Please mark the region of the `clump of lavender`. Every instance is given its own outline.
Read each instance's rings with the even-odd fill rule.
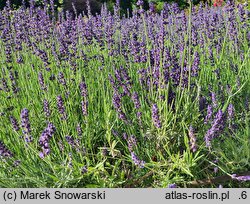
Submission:
[[[23,130],[23,135],[24,133],[26,142],[32,142],[32,139],[33,141],[31,134],[30,136],[31,130],[29,119],[29,110],[25,108],[21,111],[20,119],[21,117],[21,126]]]
[[[16,118],[14,116],[10,116],[10,121],[13,127],[13,128],[15,131],[19,131],[20,128]]]
[[[51,114],[50,108],[48,100],[44,99],[43,102],[43,107],[44,113],[47,118],[49,118]]]
[[[194,130],[192,126],[190,126],[189,129],[189,133],[190,143],[190,147],[191,151],[196,152],[197,150],[196,138],[194,132]]]
[[[58,96],[57,97],[57,104],[58,110],[61,115],[61,119],[64,120],[68,119],[67,118],[67,117],[64,105],[63,100],[61,95],[60,95]]]
[[[145,164],[145,161],[139,159],[134,152],[131,152],[131,157],[135,165],[141,168],[144,168]]]
[[[8,149],[2,141],[0,141],[0,157],[13,157],[13,153]]]
[[[225,115],[222,110],[219,110],[216,115],[215,118],[212,123],[212,127],[208,130],[205,136],[206,146],[209,147],[211,146],[211,142],[213,138],[217,137],[223,130],[225,126]]]
[[[158,104],[153,104],[152,109],[152,119],[154,124],[156,128],[161,128],[161,123],[160,119],[159,112],[157,105]]]
[[[49,141],[52,137],[56,130],[55,126],[50,122],[49,122],[46,128],[41,135],[39,139],[39,145],[40,145],[42,149],[42,153],[41,151],[39,155],[42,159],[43,158],[50,153]]]

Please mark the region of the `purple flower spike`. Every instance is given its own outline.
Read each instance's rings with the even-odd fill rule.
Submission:
[[[141,160],[136,156],[134,152],[131,152],[131,156],[133,161],[135,165],[141,168],[144,168],[145,162]]]
[[[216,108],[218,104],[217,103],[216,95],[213,91],[211,94],[212,103],[214,108]]]
[[[161,128],[161,123],[159,115],[159,111],[157,105],[158,104],[153,104],[152,109],[152,119],[154,124],[156,128]]]
[[[134,104],[136,109],[139,109],[141,106],[138,94],[139,93],[135,92],[132,94],[132,100]]]
[[[214,121],[212,122],[212,126],[207,132],[205,136],[206,146],[209,147],[211,146],[211,142],[213,138],[217,137],[223,130],[225,126],[225,115],[222,110],[219,110],[216,115]]]
[[[0,157],[3,157],[1,156],[6,157],[12,157],[13,155],[11,151],[6,147],[2,141],[0,141]]]
[[[10,120],[14,130],[17,131],[20,129],[19,126],[18,122],[17,122],[16,118],[15,118],[12,116],[10,116]]]
[[[44,113],[47,118],[50,117],[51,113],[49,103],[45,98],[43,102],[43,107]]]
[[[39,153],[40,158],[42,158],[42,159],[47,155],[50,153],[49,141],[52,137],[56,130],[55,126],[50,122],[49,122],[46,128],[41,135],[39,139],[39,145],[41,146],[42,150],[43,151]]]
[[[210,105],[208,105],[207,110],[207,114],[205,120],[205,124],[207,124],[210,120],[212,118],[213,112],[213,107]]]
[[[250,181],[250,175],[240,176],[235,175],[237,174],[232,174],[231,177],[232,179],[240,181]]]
[[[57,104],[58,110],[62,117],[61,118],[62,120],[66,120],[67,118],[63,102],[62,96],[58,95],[60,96],[57,96]]]
[[[81,94],[82,97],[87,98],[88,94],[87,90],[87,86],[85,82],[81,82],[79,86]]]
[[[23,130],[23,134],[27,137],[25,137],[26,142],[32,142],[33,138],[32,140],[32,136],[30,136],[31,130],[29,119],[29,110],[25,108],[21,111],[20,119],[21,117],[21,126]]]

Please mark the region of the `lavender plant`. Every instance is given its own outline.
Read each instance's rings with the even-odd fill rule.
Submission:
[[[250,59],[249,55],[250,35],[249,9],[246,4],[237,4],[231,1],[221,6],[211,7],[202,4],[196,7],[191,6],[189,11],[181,10],[177,4],[164,4],[162,11],[158,14],[152,4],[147,12],[143,7],[144,1],[138,1],[130,17],[120,16],[118,0],[113,12],[109,12],[107,6],[103,5],[100,14],[92,15],[88,4],[86,13],[74,15],[67,11],[55,11],[53,0],[49,0],[43,7],[35,7],[34,1],[30,1],[30,7],[24,7],[14,10],[9,1],[6,7],[0,11],[0,144],[0,187],[90,187],[127,187],[181,187],[188,186],[192,180],[204,179],[224,175],[244,175],[230,177],[231,181],[224,183],[222,187],[249,187],[249,176],[243,173],[250,170],[249,161],[250,114],[249,109],[250,91]],[[145,175],[149,176],[144,180],[138,179]],[[221,183],[209,185],[218,187]]]

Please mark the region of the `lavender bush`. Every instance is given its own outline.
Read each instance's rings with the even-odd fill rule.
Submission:
[[[163,9],[159,14],[151,7],[149,11],[143,10],[143,1],[138,1],[131,17],[120,16],[119,1],[111,14],[104,4],[99,15],[93,16],[90,11],[85,14],[73,15],[69,12],[55,12],[52,0],[44,7],[35,8],[32,0],[29,7],[24,6],[14,11],[8,0],[6,7],[0,13],[0,137],[0,187],[181,187],[188,186],[192,180],[204,179],[224,175],[236,175],[229,182],[223,183],[223,187],[249,187],[249,176],[243,173],[250,170],[250,105],[250,68],[250,13],[246,4],[237,4],[230,1],[221,6],[211,7],[206,5],[190,6],[189,10],[182,10],[175,4],[165,4]],[[208,187],[214,187],[222,185],[214,183]],[[147,179],[140,180],[145,174]]]

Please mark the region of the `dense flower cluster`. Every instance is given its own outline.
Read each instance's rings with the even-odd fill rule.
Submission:
[[[7,143],[11,150],[22,152],[23,148],[27,148],[27,153],[36,151],[44,159],[52,150],[54,154],[50,154],[52,164],[68,166],[73,170],[78,169],[78,174],[88,174],[101,159],[106,159],[102,166],[118,165],[115,170],[125,169],[123,178],[130,178],[129,167],[151,167],[153,173],[156,168],[165,170],[171,166],[178,168],[174,160],[165,156],[172,153],[182,157],[185,153],[190,159],[190,165],[201,159],[200,154],[216,152],[216,145],[224,148],[223,140],[239,138],[230,135],[245,134],[243,139],[248,138],[249,94],[249,56],[250,37],[249,10],[246,4],[236,4],[232,1],[215,1],[215,6],[202,5],[191,8],[191,13],[179,8],[177,4],[165,4],[158,14],[152,2],[146,11],[144,1],[138,0],[132,13],[122,16],[118,0],[113,12],[109,12],[107,6],[103,5],[100,14],[92,15],[91,12],[73,15],[69,12],[55,11],[53,0],[44,0],[44,7],[35,7],[35,1],[31,0],[28,8],[23,6],[16,10],[12,9],[9,0],[6,8],[0,11],[0,52],[1,60],[0,83],[0,115],[1,129],[0,155],[10,157],[14,156],[2,141],[16,141],[14,149],[12,142]],[[154,182],[164,185],[189,177],[183,176],[179,177],[178,173],[187,174],[185,167],[169,173],[168,178],[176,178],[172,181]],[[207,175],[219,173],[219,168],[202,167]],[[248,176],[236,176],[232,178],[240,181],[249,180]],[[23,145],[22,136],[28,142],[35,142]],[[148,168],[142,170],[138,175],[142,175]],[[157,177],[166,176],[162,171]],[[168,187],[178,187],[175,183]],[[151,165],[151,161],[160,163]],[[202,144],[205,139],[206,147]],[[44,129],[45,122],[48,126]],[[40,138],[36,136],[41,133]]]

